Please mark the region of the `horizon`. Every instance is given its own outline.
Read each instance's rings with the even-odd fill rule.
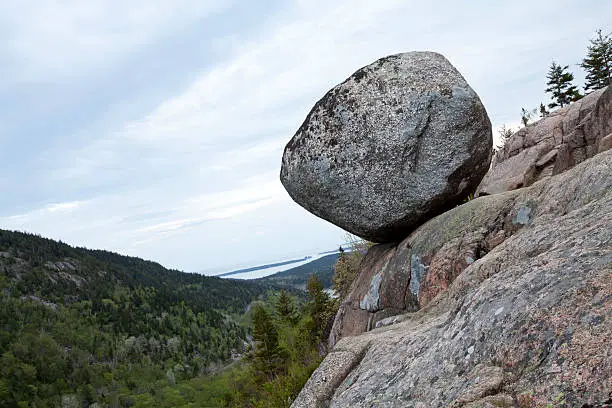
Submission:
[[[266,261],[253,264],[251,263],[231,265],[220,268],[214,268],[196,271],[183,270],[169,267],[152,259],[143,258],[135,255],[128,255],[113,251],[110,251],[118,254],[122,256],[139,258],[145,261],[150,261],[158,264],[167,269],[174,269],[186,273],[193,273],[213,277],[230,277],[235,274],[242,274],[248,272],[252,269],[257,270],[275,268],[279,270],[272,273],[281,272],[295,267],[302,263],[305,264],[324,256],[338,253],[338,249],[336,249],[302,255],[304,256],[299,255],[277,259],[270,259]],[[104,248],[93,248],[71,244],[42,235],[28,231],[12,230],[4,230],[7,231],[22,234],[30,234],[45,239],[53,240],[70,246],[76,249],[80,249],[96,251],[109,251]],[[339,247],[347,248],[351,246],[350,242],[345,242]]]
[[[578,66],[596,29],[611,30],[606,16],[612,15],[612,4],[543,1],[506,4],[438,2],[415,6],[398,0],[338,2],[332,5],[320,1],[242,5],[228,0],[131,2],[43,2],[34,10],[23,4],[0,5],[3,34],[0,103],[1,176],[0,229],[26,231],[83,248],[102,249],[157,262],[168,268],[198,273],[267,263],[331,250],[343,244],[345,231],[307,212],[291,200],[278,180],[282,151],[312,107],[327,91],[361,67],[389,54],[426,49],[442,53],[463,75],[482,100],[492,122],[494,139],[500,126],[518,126],[521,107],[532,109],[550,100],[544,93],[546,74],[552,61],[569,66],[582,89],[584,74]]]

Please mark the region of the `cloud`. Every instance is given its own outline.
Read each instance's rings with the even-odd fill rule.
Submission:
[[[215,155],[207,166],[201,169],[204,172],[209,170],[220,171],[226,171],[255,162],[261,161],[267,159],[271,156],[276,157],[280,157],[282,153],[283,147],[287,140],[286,135],[280,138],[276,138],[241,148],[235,148],[231,150],[219,153]]]
[[[147,235],[147,238],[136,241],[137,245],[161,239],[165,235],[169,233],[176,232],[196,227],[207,222],[226,219],[245,214],[264,206],[274,201],[273,197],[266,198],[247,203],[226,206],[213,211],[209,211],[200,217],[184,219],[180,219],[147,226],[138,229],[132,232],[138,235]]]
[[[172,202],[155,202],[151,200],[158,192],[143,190],[134,192],[130,195],[120,194],[99,197],[86,201],[53,203],[27,213],[0,218],[0,224],[3,228],[34,231],[69,242],[77,242],[81,245],[109,248],[134,253],[144,245],[168,239],[191,229],[202,228],[209,223],[244,216],[256,210],[270,205],[284,198],[284,193],[278,181],[268,181],[268,177],[256,176],[242,180],[238,188],[174,198]]]
[[[5,219],[5,222],[17,224],[33,222],[42,219],[51,215],[55,216],[68,214],[86,204],[86,202],[80,201],[73,201],[71,202],[55,203],[47,205],[40,209],[23,214],[13,215]]]
[[[80,74],[84,68],[95,69],[125,55],[136,48],[149,46],[157,39],[182,26],[228,7],[230,2],[219,0],[157,0],[153,2],[142,0],[122,1],[118,0],[98,1],[69,0],[60,2],[49,0],[36,1],[25,0],[16,2],[1,2],[0,7],[0,19],[7,41],[4,51],[9,54],[10,60],[28,67],[17,76],[23,80]]]
[[[342,231],[306,212],[290,200],[277,179],[282,149],[318,98],[358,68],[384,55],[411,50],[429,49],[441,52],[453,62],[480,95],[494,124],[515,123],[520,117],[520,107],[536,107],[543,98],[543,78],[552,57],[564,63],[577,63],[592,31],[607,22],[604,17],[612,7],[594,3],[522,2],[509,4],[435,1],[417,4],[401,0],[357,1],[301,0],[283,4],[174,0],[120,2],[116,1],[70,2],[7,2],[0,4],[0,24],[8,42],[0,54],[8,63],[1,68],[0,92],[11,83],[30,81],[33,96],[25,99],[15,116],[7,106],[1,129],[20,150],[4,149],[4,173],[20,176],[0,179],[4,197],[0,204],[0,224],[8,228],[26,229],[78,244],[115,250],[157,260],[174,267],[196,270],[222,265],[267,261],[335,247],[342,242]],[[50,91],[38,84],[43,82],[56,84]],[[32,102],[42,106],[40,115],[31,108]],[[13,93],[1,95],[10,102],[13,107]],[[54,108],[68,104],[59,114]],[[28,124],[40,124],[33,131]]]

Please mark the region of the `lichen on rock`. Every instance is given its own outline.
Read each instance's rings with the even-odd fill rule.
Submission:
[[[543,118],[515,132],[495,155],[490,169],[478,187],[477,195],[494,194],[528,186],[535,182],[563,172],[585,160],[612,147],[612,86],[593,92],[576,102],[555,111]]]
[[[381,243],[370,248],[359,266],[358,274],[337,312],[329,339],[330,351],[292,405],[297,408],[332,407],[540,407],[557,406],[600,407],[612,404],[612,343],[612,138],[612,88],[597,91],[514,134],[497,154],[491,168],[483,179],[490,157],[490,123],[476,94],[448,61],[436,53],[408,53],[386,57],[359,70],[320,99],[284,151],[281,180],[293,199],[311,212],[359,236]],[[460,204],[482,178],[476,199]]]
[[[434,52],[412,52],[385,57],[361,69],[329,91],[314,107],[284,150],[280,179],[292,199],[309,211],[360,237],[376,242],[398,242],[412,230],[432,217],[461,203],[476,187],[488,169],[492,152],[491,124],[479,97],[447,59]]]
[[[379,320],[379,329],[354,333],[341,334],[347,322],[337,318],[336,345],[294,402],[293,407],[466,407],[605,406],[612,390],[612,346],[609,341],[612,330],[612,150],[597,155],[572,169],[523,189],[479,198],[430,220],[400,244],[373,247],[362,267],[362,273],[372,278],[384,265],[403,265],[410,267],[413,250],[428,267],[419,289],[419,310]],[[385,280],[394,270],[387,266],[381,276],[379,299],[385,299]],[[429,279],[434,274],[451,277],[441,289],[439,281]],[[351,296],[343,304],[345,317],[351,314]],[[326,379],[326,389],[317,386],[323,372]],[[410,275],[403,273],[404,282],[395,281],[408,287]],[[352,289],[359,294],[363,283],[356,282]],[[425,296],[428,290],[437,287],[437,293]],[[468,262],[466,253],[473,254],[473,262]],[[366,322],[375,315],[362,317]]]

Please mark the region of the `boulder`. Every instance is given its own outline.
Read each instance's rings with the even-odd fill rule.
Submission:
[[[612,144],[612,106],[612,88],[608,87],[593,92],[576,102],[553,112],[546,117],[523,128],[512,135],[495,155],[490,170],[477,188],[477,195],[488,195],[528,186],[537,181],[565,171],[588,158],[608,149]]]
[[[379,245],[368,253],[358,280],[353,285],[350,299],[343,304],[345,317],[354,307],[366,313],[366,327],[343,335],[336,333],[336,344],[306,384],[292,406],[296,408],[333,407],[544,407],[549,406],[602,407],[610,405],[612,369],[612,241],[612,150],[607,150],[558,175],[538,181],[529,187],[473,200],[424,224],[398,245]],[[415,296],[419,310],[375,322],[370,320],[387,307],[414,307]]]
[[[376,242],[397,242],[422,223],[462,202],[476,187],[488,169],[492,150],[491,124],[480,99],[457,70],[442,55],[431,52],[412,52],[385,57],[360,69],[343,82],[332,89],[316,103],[299,129],[284,149],[280,179],[292,199],[309,211],[360,237]]]

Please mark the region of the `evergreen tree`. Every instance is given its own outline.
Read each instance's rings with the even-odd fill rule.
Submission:
[[[258,304],[253,307],[253,339],[255,342],[255,348],[253,356],[255,370],[260,376],[271,380],[282,371],[283,361],[283,351],[279,345],[278,332],[272,320],[270,315],[263,305]]]
[[[546,85],[548,86],[545,91],[552,94],[553,103],[548,104],[548,108],[562,107],[569,104],[573,101],[579,100],[582,96],[579,92],[576,86],[571,83],[574,79],[573,74],[568,71],[569,65],[562,66],[553,61],[547,76],[548,81]]]
[[[348,256],[340,246],[339,256],[333,267],[334,271],[334,274],[332,278],[333,288],[340,298],[344,298],[348,292],[349,280],[352,282],[352,279],[347,279],[346,275],[350,274],[354,271],[349,270],[348,265]]]
[[[323,285],[318,278],[316,274],[313,273],[308,279],[307,288],[310,301],[311,313],[317,323],[320,321],[319,317],[322,312],[325,308],[328,296],[323,290]],[[319,324],[316,325],[320,326]]]
[[[586,72],[586,76],[585,91],[600,89],[609,85],[612,83],[612,37],[609,35],[603,35],[601,30],[597,30],[597,38],[590,40],[590,44],[587,48],[587,55],[580,65]]]
[[[540,117],[543,118],[547,116],[550,112],[546,109],[546,106],[542,103],[540,103],[539,111],[540,113]]]
[[[336,311],[334,306],[335,302],[330,297],[323,289],[323,285],[318,278],[316,274],[313,273],[308,279],[307,288],[309,298],[308,309],[310,317],[312,320],[312,328],[314,336],[317,340],[323,338],[327,335],[330,328],[329,325]]]
[[[275,308],[276,314],[281,324],[289,323],[290,324],[295,324],[296,320],[296,312],[292,298],[282,289],[275,303]]]
[[[332,280],[333,282],[333,288],[335,292],[342,301],[348,294],[351,286],[357,275],[359,266],[369,247],[374,244],[360,239],[348,233],[345,238],[350,250],[346,251],[340,246],[339,256],[333,267],[334,273]]]

